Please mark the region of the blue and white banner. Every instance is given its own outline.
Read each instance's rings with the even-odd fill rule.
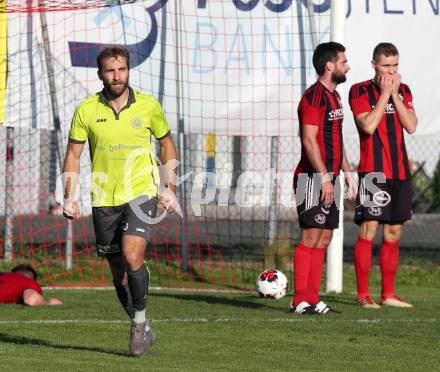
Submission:
[[[63,128],[68,128],[76,104],[102,87],[96,75],[96,54],[105,45],[126,45],[131,53],[131,85],[157,96],[162,102],[170,124],[176,131],[178,124],[177,112],[181,112],[187,132],[239,135],[297,135],[296,106],[305,87],[316,79],[311,62],[312,50],[312,29],[317,42],[328,41],[330,32],[330,0],[313,0],[313,16],[309,13],[305,0],[204,0],[192,1],[149,0],[145,1],[126,1],[117,6],[46,13],[52,64],[55,71],[56,99]],[[373,77],[371,56],[374,46],[383,40],[395,43],[400,52],[400,69],[402,80],[412,88],[415,107],[420,120],[418,135],[439,135],[440,131],[436,123],[440,114],[432,108],[439,104],[440,96],[435,83],[440,77],[435,66],[439,65],[440,55],[435,51],[436,39],[440,33],[439,0],[346,0],[345,43],[350,66],[347,83],[341,87],[346,97],[350,84]],[[5,125],[50,128],[53,124],[47,69],[39,13],[9,13],[8,18],[8,70]],[[346,99],[345,134],[356,134]]]
[[[75,106],[88,95],[101,89],[101,82],[97,79],[95,58],[100,49],[106,45],[125,44],[131,52],[131,85],[160,97],[172,128],[177,129],[177,106],[183,116],[186,132],[201,133],[260,135],[281,134],[291,135],[296,132],[296,104],[305,86],[315,79],[310,59],[310,53],[304,54],[304,50],[312,50],[309,20],[316,22],[324,40],[329,38],[329,11],[323,12],[324,17],[310,18],[303,3],[288,1],[181,1],[177,11],[174,0],[135,1],[121,6],[72,11],[46,12],[52,61],[54,66],[58,104],[62,123],[68,125]],[[9,80],[7,125],[16,125],[46,128],[51,126],[50,100],[41,32],[40,14],[11,14],[9,25],[9,55],[11,68]]]

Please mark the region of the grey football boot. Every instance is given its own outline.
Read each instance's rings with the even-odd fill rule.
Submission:
[[[129,348],[131,355],[139,357],[147,353],[151,347],[155,340],[156,336],[148,321],[140,323],[132,322],[131,327],[131,332],[129,342]]]

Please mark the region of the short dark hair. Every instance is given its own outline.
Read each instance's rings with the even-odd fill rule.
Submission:
[[[107,47],[101,50],[98,55],[97,57],[97,61],[98,71],[102,72],[102,69],[103,61],[108,58],[121,56],[125,58],[127,63],[127,67],[129,68],[129,53],[127,49],[122,47]]]
[[[30,264],[21,264],[19,265],[18,265],[11,270],[13,272],[28,272],[32,273],[33,277],[33,278],[36,282],[37,278],[37,273]]]
[[[399,55],[398,49],[397,48],[394,44],[386,42],[382,42],[384,43],[380,43],[374,48],[373,55],[373,61],[377,61],[378,56],[383,55],[387,57],[390,56],[394,56]]]
[[[313,65],[317,74],[320,76],[324,74],[327,61],[328,62],[336,62],[338,53],[341,52],[345,52],[345,48],[342,44],[335,42],[330,42],[322,43],[317,46],[313,54]]]

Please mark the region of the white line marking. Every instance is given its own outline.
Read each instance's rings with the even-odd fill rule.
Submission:
[[[264,322],[275,323],[290,323],[313,322],[344,323],[348,322],[355,323],[435,323],[439,321],[439,319],[421,319],[417,318],[409,319],[351,319],[332,319],[328,318],[324,319],[320,316],[318,319],[308,318],[298,318],[281,318],[265,319]],[[83,324],[97,323],[102,324],[128,324],[130,320],[113,320],[91,319],[53,319],[49,320],[0,320],[0,324],[4,325],[11,324]],[[166,318],[162,319],[151,319],[151,323],[261,323],[261,319],[222,318],[213,319],[200,318]]]
[[[154,286],[149,288],[149,290],[156,291],[166,291],[189,292],[195,292],[226,293],[243,294],[256,293],[254,289],[244,290],[222,289],[210,289],[186,288],[168,287],[164,287]],[[114,290],[114,286],[99,287],[77,286],[73,287],[51,286],[49,287],[41,287],[45,290],[66,290],[70,291],[71,290]]]

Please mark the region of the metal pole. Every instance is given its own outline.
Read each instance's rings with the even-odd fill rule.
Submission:
[[[4,260],[7,262],[12,262],[13,256],[13,229],[14,207],[14,137],[14,127],[6,127],[6,166],[5,189],[5,215],[4,238]]]
[[[342,170],[339,179],[341,192],[339,194],[335,191],[335,198],[340,198],[334,202],[339,203],[339,228],[334,230],[332,240],[328,248],[327,255],[327,292],[334,292],[338,293],[342,292],[343,284],[343,201],[343,195],[342,191],[344,186],[344,178]],[[345,0],[333,0],[331,6],[331,32],[330,39],[335,42],[344,43],[345,12]],[[342,96],[342,90],[340,86],[338,90]]]
[[[309,16],[309,25],[311,38],[312,42],[312,46],[313,50],[315,49],[318,43],[317,40],[317,34],[315,21],[314,17],[313,2],[312,0],[307,0],[307,8]]]
[[[185,128],[182,95],[181,68],[181,50],[179,46],[182,35],[181,25],[182,17],[180,9],[180,1],[175,0],[175,48],[176,62],[175,66],[176,80],[176,100],[178,127],[178,136],[179,158],[182,170],[185,175],[186,171],[186,166],[185,151],[186,147],[185,134]],[[186,190],[186,186],[185,182],[180,182],[179,189],[181,198],[182,216],[181,241],[181,268],[184,272],[189,270],[187,231],[187,213]]]
[[[275,174],[270,174],[271,180],[270,179],[271,187],[271,193],[269,211],[269,219],[268,234],[269,246],[274,245],[277,233],[277,212],[278,190],[278,186],[277,177],[272,177],[276,175],[278,160],[278,145],[279,143],[278,136],[271,136],[270,155],[271,153],[270,161],[270,165],[271,173],[274,168]]]
[[[302,8],[302,4],[299,0],[297,3],[297,15],[299,35],[299,45],[301,53],[300,54],[300,71],[301,91],[301,95],[305,91],[306,87],[306,74],[307,76],[306,69],[306,47],[305,34],[303,16]]]
[[[47,71],[52,112],[54,123],[54,130],[51,136],[51,151],[56,150],[55,154],[51,155],[51,165],[49,191],[54,199],[56,184],[56,158],[58,158],[60,171],[61,172],[63,168],[64,149],[63,144],[63,140],[61,132],[61,126],[56,93],[55,76],[52,60],[52,55],[50,50],[49,37],[45,12],[41,11],[40,14],[40,19],[42,31],[44,53]],[[66,241],[66,270],[70,271],[72,267],[72,250],[73,228],[71,220],[67,220]]]

